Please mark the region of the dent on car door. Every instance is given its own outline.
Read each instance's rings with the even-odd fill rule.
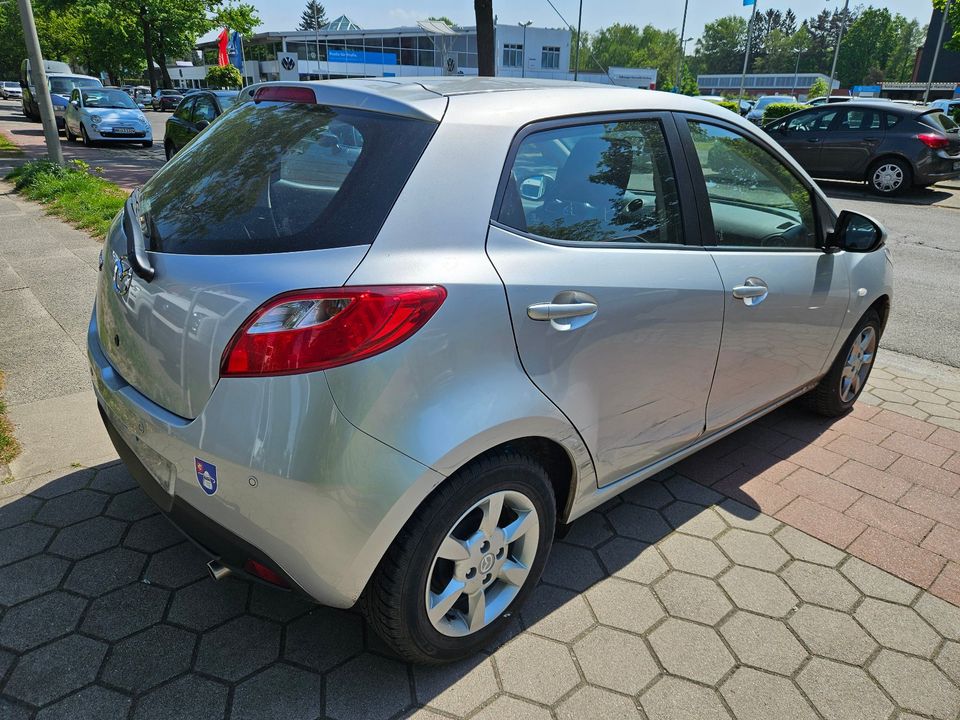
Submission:
[[[668,142],[676,149],[677,133],[669,116],[644,115],[631,119],[581,121],[579,125],[552,123],[530,131],[517,143],[508,163],[499,211],[488,233],[487,252],[504,282],[521,361],[533,383],[562,410],[580,432],[594,459],[599,485],[610,483],[690,443],[703,432],[705,411],[722,329],[722,287],[712,259],[699,245],[695,213],[680,211],[694,208],[688,176],[678,172]]]
[[[812,189],[771,150],[732,127],[690,116],[683,125],[700,196],[705,241],[723,280],[725,309],[723,336],[715,377],[707,409],[707,432],[722,428],[807,385],[821,375],[831,353],[849,303],[849,281],[846,254],[824,252],[818,202]]]

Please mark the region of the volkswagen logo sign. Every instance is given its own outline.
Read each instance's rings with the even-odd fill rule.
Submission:
[[[116,293],[121,297],[125,297],[129,291],[132,279],[132,271],[128,262],[114,252],[113,255],[113,287]]]
[[[294,58],[288,56],[281,59],[281,65],[284,70],[291,71],[295,68],[296,62]]]

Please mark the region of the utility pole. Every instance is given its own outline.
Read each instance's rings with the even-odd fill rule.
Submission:
[[[521,57],[522,63],[522,77],[525,78],[526,56],[526,45],[525,40],[527,27],[531,25],[533,21],[519,22],[519,26],[523,28],[522,43],[522,53]]]
[[[943,13],[939,30],[937,44],[936,44],[923,99],[924,103],[928,102],[930,92],[939,55],[940,49],[943,43],[943,38],[946,25],[948,21],[951,3],[951,0],[947,0]]]
[[[738,109],[743,98],[745,83],[745,78],[748,68],[752,37],[754,23],[757,7],[757,1],[753,0],[752,5],[752,10],[748,26],[748,34],[745,53],[740,87],[738,97]]]
[[[319,28],[317,10],[317,3],[314,1],[313,6],[316,52],[318,75],[318,80],[322,79],[320,73],[320,53],[319,32]]]
[[[833,93],[833,84],[836,73],[836,68],[842,39],[845,28],[849,4],[849,0],[845,0],[844,6],[833,59],[828,87],[828,97]]]
[[[677,70],[676,77],[675,87],[679,88],[681,83],[682,73],[682,68],[685,61],[685,46],[686,42],[685,37],[685,26],[687,17],[688,5],[689,0],[684,0],[684,8],[680,37],[680,59]]]
[[[580,65],[581,30],[582,24],[582,12],[583,2],[580,0],[579,6],[578,19],[576,38],[574,81],[578,80],[579,69]]]
[[[63,166],[64,162],[57,125],[49,90],[45,68],[32,9],[31,0],[18,0],[25,43],[27,47],[30,69],[27,79],[28,86],[33,81],[36,99],[41,117],[49,160]]]
[[[802,47],[797,50],[797,58],[795,66],[795,72],[792,87],[792,92],[796,97],[796,91],[797,87],[800,59],[803,51]]]

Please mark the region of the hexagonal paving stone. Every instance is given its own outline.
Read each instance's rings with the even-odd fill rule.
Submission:
[[[855,613],[856,620],[881,644],[886,647],[929,658],[940,643],[940,637],[913,609],[868,597],[857,609]]]
[[[656,479],[650,478],[630,488],[619,496],[625,502],[653,509],[660,509],[672,503],[676,498]]]
[[[251,587],[250,607],[248,612],[281,622],[286,622],[300,616],[317,607],[316,604],[297,594],[272,588],[261,583],[250,583]]]
[[[775,571],[791,558],[770,536],[735,528],[725,534],[716,541],[722,550],[737,564],[764,570]]]
[[[90,490],[83,489],[46,501],[44,505],[35,516],[35,521],[58,527],[65,527],[99,515],[109,499],[108,495]]]
[[[140,553],[120,547],[113,548],[81,560],[75,564],[64,584],[64,588],[92,597],[99,596],[135,581],[139,578],[147,557]]]
[[[114,495],[104,514],[123,520],[134,521],[159,513],[158,507],[142,492],[141,488],[137,487],[128,491]]]
[[[639,633],[645,632],[657,622],[664,617],[665,613],[649,588],[616,578],[608,578],[590,589],[586,594],[586,598],[600,623]]]
[[[734,660],[714,630],[686,621],[670,618],[649,635],[650,642],[661,663],[668,672],[706,684],[713,684],[720,680],[734,665]]]
[[[8,498],[0,498],[0,530],[14,526],[30,520],[43,503],[41,499],[27,495]]]
[[[68,561],[45,554],[33,556],[19,562],[0,568],[0,604],[12,605],[44,593],[58,586],[69,566]]]
[[[715,692],[683,679],[664,676],[640,698],[641,705],[650,720],[722,720],[732,718]]]
[[[806,651],[782,623],[765,617],[742,611],[738,611],[720,627],[720,631],[739,659],[744,664],[785,675],[792,675],[808,656]]]
[[[559,541],[552,549],[542,576],[543,581],[580,592],[585,590],[603,578],[604,574],[592,551]]]
[[[166,605],[169,593],[164,590],[141,583],[135,583],[93,600],[80,628],[85,632],[109,640],[116,640],[144,629],[159,621]]]
[[[916,611],[942,635],[946,638],[951,640],[960,641],[960,608],[928,593],[924,593],[914,606]]]
[[[498,686],[492,663],[489,659],[479,656],[443,666],[427,666],[419,665],[414,667],[415,693],[417,702],[457,716],[467,715],[499,692]]]
[[[4,530],[0,530],[0,567],[23,559],[42,551],[53,534],[55,529],[31,522],[27,522]]]
[[[411,704],[410,689],[406,668],[400,663],[370,654],[364,654],[331,672],[327,678],[327,701],[326,714],[337,720],[377,720],[391,717]]]
[[[720,691],[739,720],[817,720],[817,715],[790,680],[747,668],[739,668],[721,686]]]
[[[654,510],[627,503],[623,503],[614,508],[607,513],[607,518],[618,535],[650,543],[655,543],[671,532],[671,528],[659,513]]]
[[[960,715],[960,691],[932,662],[889,650],[883,649],[869,666],[869,671],[891,696],[898,705],[907,710],[934,717],[940,720],[951,720]]]
[[[607,573],[629,580],[646,584],[653,582],[670,569],[659,553],[656,546],[626,538],[617,537],[597,550]]]
[[[886,572],[855,557],[848,557],[840,569],[844,576],[857,586],[863,594],[892,602],[908,605],[914,601],[921,590]]]
[[[784,525],[774,533],[773,537],[793,558],[830,567],[834,567],[844,559],[845,554],[841,551],[788,525]]]
[[[170,622],[196,630],[205,630],[243,613],[245,608],[250,586],[248,582],[234,579],[218,582],[208,577],[175,593],[171,607],[167,618]]]
[[[783,617],[798,603],[797,598],[782,580],[770,573],[750,568],[735,566],[720,578],[719,582],[737,606],[742,609],[757,613],[774,617]]]
[[[209,576],[206,566],[209,558],[191,543],[183,542],[153,555],[144,575],[149,581],[169,588],[179,588]]]
[[[86,600],[58,591],[31,600],[8,610],[0,622],[0,644],[22,652],[43,643],[72,631],[76,626],[86,606]]]
[[[202,635],[199,651],[195,664],[195,669],[226,680],[237,680],[258,670],[276,660],[279,654],[280,638],[280,627],[273,622],[248,616],[242,616]]]
[[[604,627],[597,627],[575,643],[573,649],[584,675],[589,683],[631,695],[636,694],[658,675],[659,670],[649,651],[641,638],[624,632]]]
[[[629,699],[617,694],[593,687],[585,686],[577,691],[558,706],[556,712],[558,720],[581,720],[592,717],[608,720],[640,720],[642,716],[634,703]]]
[[[94,680],[107,649],[106,644],[73,633],[62,639],[34,650],[22,656],[8,679],[4,693],[35,705],[44,705],[86,685]]]
[[[126,720],[132,700],[116,691],[98,686],[90,686],[52,705],[45,708],[38,713],[36,720],[76,720],[80,718],[87,718],[101,720]]]
[[[135,522],[131,526],[129,531],[124,539],[124,545],[133,549],[150,553],[156,552],[181,542],[185,537],[164,515],[156,515]]]
[[[0,716],[5,720],[29,720],[32,712],[24,706],[19,704],[15,704],[11,701],[0,696]]]
[[[519,699],[506,696],[501,696],[474,716],[471,720],[502,720],[506,718],[513,720],[551,720],[551,712],[547,709]]]
[[[286,720],[312,720],[323,714],[322,679],[320,675],[282,664],[276,664],[240,684],[235,691],[230,720],[258,720],[262,718],[282,718]]]
[[[728,499],[721,502],[716,510],[723,520],[732,527],[745,529],[764,534],[769,534],[778,528],[780,522],[771,517],[732,499]]]
[[[363,648],[363,624],[359,616],[335,609],[315,606],[311,612],[288,625],[285,636],[284,658],[302,664],[322,672],[361,652]]]
[[[49,548],[49,552],[75,559],[80,559],[117,545],[127,525],[120,521],[104,517],[98,516],[63,529],[58,532]]]
[[[819,565],[800,561],[796,561],[780,573],[780,577],[784,579],[799,597],[804,601],[842,611],[850,611],[860,599],[860,594],[854,586],[843,577],[837,570]]]
[[[139,699],[133,720],[170,720],[174,718],[219,718],[224,716],[228,691],[227,687],[214,681],[194,675],[189,675],[178,679],[147,694]]]
[[[788,620],[789,624],[814,654],[857,665],[864,663],[877,648],[877,644],[848,614],[810,605],[801,605],[797,612]]]
[[[671,615],[714,625],[728,613],[733,607],[715,581],[703,577],[672,571],[658,581],[654,586],[655,592]]]
[[[579,682],[579,675],[566,646],[531,635],[522,635],[511,641],[496,653],[496,661],[504,691],[546,704],[554,703]]]
[[[694,574],[709,577],[715,577],[729,566],[729,562],[712,542],[699,538],[675,533],[659,544],[659,549],[669,564],[675,569]]]
[[[536,587],[520,609],[520,617],[524,626],[528,631],[563,642],[568,642],[596,623],[583,595],[559,588],[541,584]]]
[[[110,685],[122,688],[132,693],[141,693],[189,669],[196,639],[192,633],[163,624],[152,627],[120,642],[115,646],[104,668],[102,679]]]
[[[567,534],[562,538],[565,542],[589,548],[596,547],[614,535],[605,518],[599,511],[593,511],[572,523]]]
[[[30,494],[38,498],[51,499],[87,487],[94,475],[94,470],[84,468],[80,469],[72,469],[64,474],[57,476],[59,471],[45,474],[30,481],[32,487]]]
[[[873,681],[862,669],[815,657],[800,673],[797,678],[799,686],[814,705],[827,720],[850,720],[850,718],[888,718],[894,707]]]
[[[935,660],[937,666],[953,680],[960,687],[960,643],[948,641],[939,652]]]
[[[99,469],[89,486],[93,489],[112,494],[118,494],[137,487],[137,483],[122,462],[117,464]]]
[[[682,533],[708,539],[712,539],[727,529],[727,525],[714,510],[682,501],[676,501],[661,511],[671,526]]]
[[[663,482],[665,488],[677,499],[707,507],[715,504],[724,499],[722,495],[697,482],[680,475],[674,474]]]

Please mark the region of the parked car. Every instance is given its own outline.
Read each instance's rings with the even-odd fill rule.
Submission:
[[[32,121],[40,122],[39,109],[35,97],[36,87],[29,59],[25,59],[21,62],[20,73],[20,79],[22,111],[25,117]],[[72,70],[69,65],[64,62],[45,60],[44,65],[45,73],[71,74]]]
[[[91,76],[72,74],[48,74],[47,76],[57,127],[62,130],[65,126],[65,114],[69,104],[69,100],[74,90],[80,88],[103,88],[101,81],[97,78]],[[39,120],[39,109],[37,109],[37,115]]]
[[[809,175],[765,134],[730,112],[681,95],[517,78],[421,78],[272,84],[218,120],[134,193],[108,234],[88,336],[88,355],[101,415],[119,454],[150,499],[210,553],[215,578],[241,572],[342,608],[360,599],[372,628],[402,657],[421,662],[452,661],[495,641],[539,580],[556,532],[609,499],[792,399],[808,395],[813,408],[830,417],[849,412],[868,377],[890,306],[891,271],[882,228],[864,215],[834,211]],[[332,139],[352,136],[360,155],[350,164]]]
[[[940,110],[951,117],[960,109],[960,99],[948,100],[944,99],[942,100],[935,100],[930,102],[929,106]]]
[[[145,106],[152,106],[153,95],[149,86],[135,86],[132,91],[131,96],[138,105]]]
[[[192,139],[229,108],[237,99],[238,91],[215,91],[197,90],[186,95],[171,118],[165,123],[164,145],[165,155],[168,160]]]
[[[6,100],[13,99],[22,99],[22,90],[18,82],[14,81],[4,81],[0,83],[0,97]]]
[[[152,127],[139,107],[129,95],[119,88],[100,88],[98,89],[74,89],[65,116],[65,129],[67,140],[71,142],[81,139],[86,147],[101,142],[133,142],[142,144],[146,148],[152,147]]]
[[[762,124],[763,115],[765,110],[768,105],[776,103],[796,103],[797,101],[794,97],[790,96],[773,95],[769,96],[763,96],[758,98],[755,103],[745,115],[748,120],[758,125]]]
[[[183,96],[179,90],[163,89],[159,89],[152,97],[151,104],[154,111],[162,112],[168,110],[175,110],[183,99]]]
[[[852,99],[851,96],[821,96],[816,98],[808,99],[805,104],[814,107],[821,106],[821,105],[848,101]]]
[[[960,176],[960,136],[957,124],[937,109],[877,101],[858,100],[799,111],[771,123],[765,128],[812,176],[823,178],[864,181],[879,195],[894,195],[915,186],[927,186],[940,181]]]

